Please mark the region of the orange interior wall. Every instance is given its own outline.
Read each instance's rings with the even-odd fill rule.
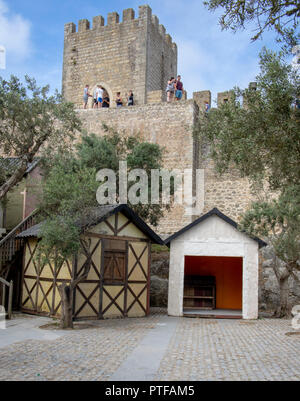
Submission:
[[[222,257],[190,256],[185,256],[185,275],[215,276],[216,280],[216,309],[235,309],[242,310],[242,271],[243,259],[236,257]]]

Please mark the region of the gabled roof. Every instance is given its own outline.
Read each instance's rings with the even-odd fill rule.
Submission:
[[[163,245],[164,241],[126,204],[119,205],[112,205],[100,206],[93,209],[78,225],[84,230],[85,228],[97,225],[111,216],[116,214],[120,212],[126,216],[137,227],[147,236],[151,239],[152,242],[158,244]],[[17,237],[18,238],[38,237],[43,223],[40,223],[20,233]]]
[[[216,208],[215,208],[210,211],[199,218],[197,219],[193,222],[180,230],[165,240],[165,245],[167,245],[173,240],[193,227],[201,223],[207,219],[212,216],[217,216],[227,223],[229,224],[236,229],[238,229],[238,224],[227,216],[221,212]],[[259,248],[266,246],[267,246],[267,243],[257,237],[253,236],[249,236],[247,233],[243,233],[255,241],[259,243]]]

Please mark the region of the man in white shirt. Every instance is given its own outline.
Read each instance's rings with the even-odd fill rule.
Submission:
[[[104,92],[102,87],[99,84],[97,87],[97,94],[98,108],[101,108],[102,107],[103,99],[103,92]]]

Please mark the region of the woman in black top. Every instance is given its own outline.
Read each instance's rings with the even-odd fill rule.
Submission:
[[[117,106],[117,107],[121,107],[123,106],[123,102],[121,97],[120,96],[120,92],[117,92],[117,96],[115,101]]]
[[[128,100],[128,106],[133,106],[134,104],[134,96],[132,91],[130,91],[128,95],[127,102]]]

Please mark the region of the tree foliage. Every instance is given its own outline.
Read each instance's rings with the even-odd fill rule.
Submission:
[[[283,189],[277,199],[261,201],[253,203],[251,209],[247,211],[243,217],[240,229],[254,235],[259,235],[267,238],[274,251],[274,256],[272,265],[280,290],[280,301],[279,306],[275,312],[276,317],[282,317],[289,315],[291,308],[289,304],[289,282],[290,278],[294,279],[299,285],[300,281],[299,276],[300,268],[300,184]],[[283,265],[280,261],[284,262]]]
[[[232,167],[232,163],[241,172],[242,176],[246,176],[255,181],[262,179],[267,181],[271,189],[277,190],[284,186],[296,184],[300,181],[300,111],[294,107],[295,101],[300,92],[300,83],[299,76],[283,61],[282,57],[264,49],[260,56],[261,71],[257,78],[257,90],[248,89],[244,90],[237,88],[233,89],[230,101],[211,111],[201,124],[196,131],[208,138],[212,148],[212,154],[215,160],[218,171],[223,173]]]
[[[25,76],[25,81],[24,85],[16,76],[12,76],[8,82],[0,77],[0,145],[1,153],[11,157],[15,157],[19,159],[19,163],[14,171],[0,171],[1,180],[0,195],[0,199],[3,199],[8,191],[21,180],[28,167],[35,157],[44,153],[49,154],[55,152],[60,148],[68,148],[76,130],[80,128],[80,122],[75,113],[74,107],[71,103],[67,103],[63,101],[61,96],[57,92],[53,95],[49,96],[49,86],[39,87],[34,79]],[[3,162],[1,170],[5,170]]]
[[[253,235],[259,235],[265,238],[268,238],[274,249],[277,256],[286,263],[286,268],[294,276],[293,270],[300,270],[300,265],[298,261],[300,254],[300,186],[299,184],[283,190],[278,198],[267,201],[254,202],[251,209],[246,212],[241,223],[241,229]]]
[[[81,238],[82,231],[80,228],[86,216],[93,212],[94,208],[98,206],[96,198],[96,194],[99,184],[96,180],[96,173],[101,169],[112,169],[118,174],[119,160],[127,160],[129,171],[136,168],[145,169],[148,173],[152,168],[161,168],[162,156],[162,149],[157,145],[141,141],[137,138],[119,136],[115,131],[110,130],[105,137],[99,137],[93,134],[89,135],[83,135],[81,142],[76,145],[76,151],[64,154],[59,153],[52,157],[43,159],[44,171],[45,175],[39,209],[40,218],[43,222],[41,233],[40,250],[45,255],[63,260],[77,253],[82,251]],[[130,205],[141,217],[152,224],[156,225],[163,214],[163,208],[159,205],[140,205]]]
[[[201,119],[195,128],[195,134],[203,141],[208,141],[216,167],[220,174],[235,168],[240,172],[241,176],[248,177],[256,192],[257,199],[243,217],[241,225],[241,229],[252,235],[264,237],[273,247],[276,257],[285,263],[284,271],[279,269],[277,263],[272,264],[280,289],[280,306],[277,312],[277,316],[283,316],[289,313],[288,301],[289,291],[288,283],[290,277],[298,278],[296,273],[300,271],[300,161],[300,116],[299,109],[295,107],[295,102],[300,92],[299,76],[283,61],[282,56],[264,49],[260,56],[260,63],[261,71],[257,78],[257,90],[247,89],[243,91],[237,88],[232,91],[229,102],[222,105],[217,109],[213,109]]]
[[[285,1],[277,0],[208,0],[203,3],[212,11],[221,8],[223,13],[220,19],[220,24],[223,29],[231,29],[235,32],[240,29],[244,29],[247,23],[253,23],[255,27],[255,35],[251,38],[254,41],[260,38],[266,30],[274,30],[277,35],[277,40],[283,43],[290,48],[298,43],[300,37],[298,29],[299,25],[300,9],[300,0],[287,0]]]
[[[42,197],[40,201],[39,210],[41,225],[38,253],[39,262],[44,264],[50,261],[57,270],[66,259],[74,261],[75,256],[81,254],[86,255],[86,261],[77,276],[73,278],[70,283],[63,283],[59,288],[62,301],[62,311],[61,328],[72,328],[72,306],[73,292],[77,284],[85,280],[88,276],[91,263],[91,243],[84,235],[84,231],[97,222],[94,218],[97,206],[96,192],[99,184],[96,180],[96,173],[101,169],[111,169],[117,172],[119,167],[119,160],[127,160],[129,170],[135,168],[141,168],[149,171],[153,168],[161,168],[162,150],[156,145],[141,141],[137,138],[130,138],[122,137],[116,132],[107,128],[107,136],[99,137],[95,135],[83,135],[81,142],[77,144],[73,152],[65,153],[60,152],[51,157],[43,159],[44,172],[45,176],[43,186]],[[163,213],[160,205],[143,205],[139,204],[132,207],[139,213],[141,217],[155,225]]]

